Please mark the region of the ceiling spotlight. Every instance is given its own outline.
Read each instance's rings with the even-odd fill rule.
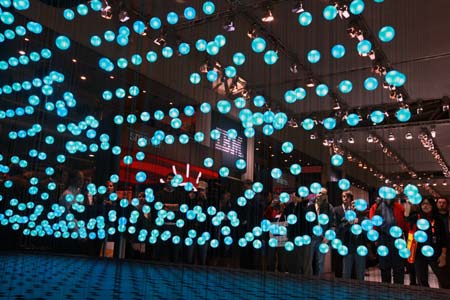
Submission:
[[[417,115],[419,115],[423,112],[423,108],[422,104],[419,104],[417,108]]]
[[[164,32],[162,32],[161,35],[154,39],[153,43],[159,46],[162,47],[166,45],[166,38]]]
[[[272,13],[271,9],[268,9],[267,14],[261,18],[261,21],[267,23],[274,21],[274,17]]]
[[[445,179],[442,183],[443,186],[447,186],[447,181]]]
[[[341,19],[348,19],[350,17],[350,13],[347,5],[343,5],[338,8],[338,12]]]
[[[18,53],[22,55],[25,55],[26,53],[26,52],[22,50],[21,49]]]
[[[234,17],[230,16],[230,18],[229,16],[223,26],[223,30],[224,29],[228,32],[234,32],[236,29],[234,21]]]
[[[388,136],[388,140],[391,141],[395,141],[396,139],[393,133],[391,131]]]
[[[101,17],[109,20],[112,19],[112,8],[109,4],[108,1],[105,0],[103,3],[101,10]]]
[[[87,77],[83,75],[79,77],[81,78],[80,79],[84,81],[88,78]]]
[[[341,108],[340,104],[338,100],[335,100],[334,107],[333,105],[333,110],[340,110]]]
[[[449,105],[448,103],[444,104],[443,103],[442,110],[445,112],[449,111],[450,106]]]
[[[257,36],[257,32],[254,26],[247,32],[247,36],[251,39],[255,39]]]
[[[431,133],[432,138],[436,138],[436,130],[434,126],[432,126],[430,131],[430,135]]]
[[[127,11],[125,10],[121,10],[119,13],[119,18],[120,22],[125,23],[123,22],[127,22],[130,18]]]
[[[314,79],[312,78],[308,79],[308,80],[306,84],[307,87],[311,88],[315,87],[316,84]]]
[[[403,99],[403,94],[399,93],[396,95],[396,100],[399,102],[403,102],[404,98]]]
[[[371,133],[370,135],[369,133],[369,135],[366,139],[367,142],[370,143],[374,143],[374,138]]]
[[[292,63],[294,64],[291,64],[289,69],[291,73],[296,74],[298,73],[298,65],[296,63]]]
[[[299,14],[303,12],[304,12],[303,3],[303,1],[297,1],[296,5],[292,8],[292,13]]]
[[[310,137],[311,140],[316,140],[317,139],[317,135],[315,134],[311,134]]]
[[[374,50],[370,50],[372,51],[369,51],[368,56],[372,61],[376,59],[376,54]]]
[[[413,136],[411,132],[409,130],[405,135],[405,139],[410,140],[414,139],[413,138]]]
[[[354,144],[355,142],[354,138],[351,136],[350,136],[347,141],[349,144]]]

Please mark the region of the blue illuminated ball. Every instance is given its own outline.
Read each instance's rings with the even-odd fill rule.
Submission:
[[[30,6],[29,0],[13,0],[13,5],[15,9],[20,10],[27,10]]]
[[[349,189],[350,187],[350,181],[346,179],[341,179],[340,181],[339,179],[338,185],[341,190],[345,191]]]
[[[275,179],[280,179],[282,175],[282,173],[281,169],[277,168],[273,168],[271,171],[271,177]]]
[[[70,48],[71,43],[69,38],[65,36],[59,36],[58,38],[57,36],[55,43],[58,48],[63,51],[68,49],[69,48]]]
[[[418,193],[411,197],[408,197],[409,202],[414,205],[417,205],[421,203],[423,198],[422,198],[421,194]]]
[[[372,220],[373,225],[377,226],[381,226],[383,223],[383,219],[382,217],[378,215],[375,215],[373,216],[371,222]]]
[[[299,100],[304,100],[306,96],[306,90],[300,87],[300,88],[295,89],[295,91],[294,91],[296,95],[298,101]]]
[[[196,85],[200,83],[201,79],[201,78],[200,74],[196,73],[192,73],[190,76],[190,81],[191,83]]]
[[[219,45],[217,46],[221,47],[225,46],[226,42],[226,37],[224,35],[221,34],[217,35],[214,39],[214,41]]]
[[[362,232],[362,227],[358,224],[353,224],[351,227],[351,231],[353,235],[357,235],[356,236],[361,234]]]
[[[264,56],[264,60],[266,64],[271,65],[275,64],[278,60],[279,59],[278,54],[276,51],[270,50],[266,52]]]
[[[394,243],[395,247],[399,250],[401,250],[407,247],[407,244],[405,240],[401,238],[397,238],[399,239],[396,239]]]
[[[371,112],[370,116],[370,120],[375,124],[378,124],[383,122],[385,118],[385,114],[383,112],[379,110],[374,110],[376,111]]]
[[[404,248],[400,250],[399,249],[399,254],[401,258],[406,259],[408,259],[410,257],[411,253],[409,249],[408,248]]]
[[[253,102],[256,107],[261,107],[265,105],[266,101],[265,97],[260,95],[258,95],[254,97]]]
[[[210,15],[214,13],[215,11],[215,5],[214,3],[210,1],[206,1],[205,3],[204,1],[203,8],[202,6],[203,11],[206,15]]]
[[[196,45],[196,49],[201,52],[207,51],[206,50],[207,44],[206,40],[202,39],[198,39],[200,40],[197,40],[196,44],[194,45]]]
[[[434,248],[428,245],[424,245],[421,249],[421,253],[426,257],[432,257],[434,254],[435,253]]]
[[[336,154],[331,157],[331,164],[334,166],[338,167],[343,165],[344,159],[341,154]]]
[[[392,226],[389,230],[390,235],[395,238],[400,238],[403,234],[403,232],[401,228],[397,226]]]
[[[178,48],[178,50],[181,55],[185,55],[189,54],[190,50],[190,48],[189,44],[183,42],[182,44],[181,42]]]
[[[147,178],[147,176],[145,172],[140,171],[140,173],[139,171],[136,175],[136,181],[140,183],[145,182]]]
[[[83,4],[79,4],[77,7],[77,12],[82,16],[83,16],[87,15],[88,11],[88,7],[87,6]]]
[[[155,30],[157,30],[162,27],[160,26],[162,25],[161,21],[158,17],[155,17],[151,18],[149,23],[151,28]]]
[[[274,130],[273,126],[269,125],[265,125],[263,128],[263,134],[269,136],[273,134]]]
[[[377,231],[373,229],[372,229],[367,232],[367,236],[368,240],[372,241],[373,242],[378,240],[379,236],[379,235],[378,231]]]
[[[347,116],[346,121],[348,125],[353,127],[358,125],[360,121],[360,116],[354,113],[352,113]]]
[[[320,97],[323,97],[327,95],[329,91],[329,89],[327,85],[325,84],[320,84],[316,87],[315,92],[316,90],[316,95]]]
[[[299,24],[302,26],[309,26],[311,23],[313,18],[311,13],[307,12],[303,12],[299,15],[298,20]]]
[[[231,110],[232,106],[230,102],[226,100],[221,100],[217,102],[217,107],[218,111],[222,114],[228,114]]]
[[[75,12],[74,14],[73,10],[69,9],[65,9],[63,13],[63,15],[65,19],[70,21],[74,19],[75,17]]]
[[[331,117],[327,118],[323,120],[323,124],[324,128],[326,128],[328,130],[332,130],[336,127],[337,123],[336,124],[336,119],[335,119]]]
[[[307,57],[308,61],[313,64],[318,63],[320,61],[321,55],[319,51],[317,50],[312,50],[308,52]]]
[[[305,119],[304,119],[301,125],[302,125],[303,129],[308,130],[308,131],[313,129],[315,125],[315,124],[314,120],[310,119],[311,118],[307,118]]]
[[[361,14],[364,10],[365,6],[364,1],[360,0],[353,0],[350,4],[349,9],[352,14],[357,15]]]
[[[329,219],[328,215],[324,214],[320,214],[318,217],[318,221],[320,225],[325,225],[329,223]]]
[[[229,176],[229,169],[226,167],[221,167],[219,170],[219,174],[221,177],[225,177]]]
[[[290,142],[284,142],[281,147],[283,152],[286,153],[291,153],[294,149],[294,147],[292,143]]]
[[[319,247],[319,251],[323,254],[324,254],[328,253],[329,249],[329,248],[328,244],[322,243],[321,243]]]
[[[395,115],[398,121],[401,122],[406,122],[410,120],[412,115],[410,110],[407,108],[402,108],[398,110]]]
[[[300,197],[307,197],[309,194],[309,190],[306,186],[302,186],[298,188],[298,191],[297,191]]]
[[[308,222],[314,222],[316,219],[316,214],[314,212],[310,211],[306,213],[305,218]]]
[[[430,224],[428,220],[424,219],[418,219],[416,223],[417,227],[421,230],[428,230],[430,228]]]
[[[315,194],[319,194],[321,191],[322,187],[320,183],[315,182],[310,185],[310,189],[311,193]]]
[[[138,20],[133,23],[133,29],[136,33],[141,34],[143,34],[146,28],[146,26],[144,22]]]
[[[178,15],[174,12],[169,12],[167,15],[167,22],[171,25],[176,25],[174,24],[178,23],[179,19]]]
[[[121,34],[117,36],[116,40],[118,45],[122,46],[123,47],[127,45],[128,45],[129,41],[128,37],[124,35],[121,35]]]
[[[240,52],[238,52],[233,55],[233,63],[238,66],[239,66],[244,64],[246,60],[246,58],[244,54]]]
[[[345,219],[350,222],[353,222],[357,217],[356,213],[352,210],[347,210],[345,213]]]
[[[336,44],[338,45],[334,45],[331,50],[331,53],[334,58],[339,59],[345,56],[346,50],[344,46],[340,44]],[[333,8],[335,7],[333,6],[332,6]]]
[[[236,168],[240,170],[244,170],[245,169],[247,165],[245,160],[241,159],[237,159],[239,160],[236,160],[235,165],[236,163]]]
[[[186,7],[184,11],[184,15],[187,20],[191,20],[195,19],[196,15],[196,10],[192,7]]]
[[[289,90],[285,92],[284,97],[285,102],[290,104],[295,103],[297,99],[297,95],[296,95],[295,91],[291,90]]]
[[[347,80],[342,80],[339,85],[339,89],[342,93],[346,94],[351,92],[352,90],[352,85],[351,81]]]
[[[364,82],[364,88],[369,91],[371,91],[375,90],[378,86],[378,80],[376,78],[372,77],[368,77]]]
[[[164,58],[171,58],[173,56],[174,52],[172,48],[168,46],[164,47],[163,47],[162,51],[161,51]]]
[[[218,73],[216,71],[212,70],[210,71],[208,71],[208,72],[206,76],[207,76],[207,80],[211,82],[215,82],[218,78]]]
[[[383,42],[389,42],[393,40],[395,36],[395,30],[393,27],[389,26],[386,26],[381,28],[378,34],[379,39]]]
[[[348,255],[348,247],[344,245],[342,245],[337,249],[339,254],[339,255],[344,256]]]
[[[417,242],[422,243],[426,242],[428,240],[428,236],[427,233],[421,230],[419,230],[414,233],[414,238]]]
[[[262,53],[266,48],[266,42],[263,38],[259,37],[256,37],[252,42],[252,48],[255,53]]]
[[[382,257],[384,257],[388,255],[389,253],[389,248],[384,245],[380,245],[379,247],[378,245],[377,251],[378,255]]]
[[[364,257],[368,255],[368,250],[366,246],[360,245],[362,246],[358,246],[357,249],[357,254],[362,257]]]
[[[361,211],[361,212],[365,211],[368,207],[367,201],[363,199],[357,199],[354,204],[355,208],[357,211]]]
[[[158,55],[157,53],[153,51],[149,51],[148,53],[147,51],[146,57],[147,61],[151,63],[153,63],[157,61]]]
[[[357,51],[362,55],[367,55],[372,49],[372,43],[368,40],[361,40],[357,45]]]
[[[405,186],[403,192],[404,190],[404,194],[408,197],[412,197],[418,193],[419,193],[419,190],[417,186],[410,184],[409,184]]]
[[[208,54],[213,56],[218,54],[220,49],[219,45],[214,41],[212,41],[208,43],[207,42],[206,51]]]
[[[330,21],[335,19],[338,13],[337,8],[333,5],[329,5],[325,7],[323,11],[323,15],[324,19]]]
[[[397,195],[395,189],[390,187],[384,186],[385,187],[381,187],[378,192],[379,196],[384,199],[390,200],[394,199]]]
[[[225,68],[225,76],[227,76],[229,78],[233,78],[237,75],[237,71],[235,67],[233,66],[229,66]]]
[[[90,42],[92,46],[97,47],[101,45],[102,41],[100,37],[96,35],[95,35],[90,38]]]

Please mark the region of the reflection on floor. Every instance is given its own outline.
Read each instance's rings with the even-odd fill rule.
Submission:
[[[32,254],[16,254],[0,253],[0,268],[3,276],[0,282],[0,299],[199,299],[337,299],[341,300],[348,299],[362,300],[367,299],[418,299],[437,300],[450,299],[450,293],[442,290],[380,284],[371,282],[361,283],[353,281],[307,278],[271,273],[255,272],[238,270],[165,265],[63,256]]]

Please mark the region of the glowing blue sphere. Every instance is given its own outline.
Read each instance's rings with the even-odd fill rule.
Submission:
[[[178,23],[179,19],[178,15],[174,12],[169,12],[167,15],[167,22],[171,25],[176,25],[174,24]]]
[[[424,231],[429,229],[430,228],[430,224],[428,220],[424,219],[420,219],[416,221],[417,228],[421,229],[419,230],[424,230]]]
[[[301,26],[305,26],[305,27],[310,25],[312,21],[313,18],[311,13],[307,12],[303,12],[299,15],[298,20],[298,21]]]
[[[370,120],[375,124],[378,124],[383,122],[385,118],[385,114],[383,112],[379,110],[374,110],[376,111],[371,112],[370,116]]]
[[[55,43],[58,48],[63,51],[68,49],[69,48],[70,48],[71,43],[69,38],[65,36],[59,36],[58,38],[57,36]]]
[[[350,126],[357,126],[359,124],[360,120],[360,116],[354,113],[352,113],[348,115],[346,119],[346,123]]]
[[[240,52],[238,52],[233,55],[233,63],[238,66],[239,66],[244,64],[246,60],[246,58],[244,54]]]
[[[143,34],[146,28],[146,27],[145,23],[139,20],[133,23],[133,30],[137,33],[141,35]]]
[[[366,246],[360,245],[362,246],[358,246],[356,252],[357,250],[357,254],[360,256],[364,257],[368,255],[368,250]]]
[[[351,81],[347,80],[342,80],[339,85],[339,89],[342,93],[346,94],[351,92],[352,90],[352,85]]]
[[[331,54],[334,58],[339,59],[345,56],[346,50],[344,46],[340,44],[336,44],[338,45],[334,45],[331,50]]]
[[[63,15],[65,19],[70,21],[74,19],[75,18],[75,14],[73,10],[69,9],[65,9],[63,13]]]
[[[205,3],[204,1],[203,8],[202,6],[203,11],[206,15],[210,15],[214,13],[215,11],[215,5],[214,3],[210,1],[206,1]]]
[[[266,48],[266,42],[263,38],[259,37],[256,37],[252,42],[252,48],[255,53],[262,53]]]
[[[321,55],[319,51],[317,50],[312,50],[308,52],[307,57],[308,61],[313,64],[318,63],[320,61]]]
[[[273,168],[271,171],[271,177],[275,179],[280,179],[282,175],[282,173],[281,169],[277,168]]]
[[[328,118],[327,118],[323,120],[323,124],[324,128],[326,128],[328,130],[332,130],[336,127],[337,123],[336,124],[336,119],[330,117]]]
[[[77,7],[77,12],[82,16],[83,16],[87,15],[88,11],[88,7],[87,6],[83,4],[79,4]]]
[[[357,45],[357,51],[362,55],[367,55],[372,49],[372,45],[370,41],[368,40],[361,40]]]
[[[337,8],[333,5],[329,5],[325,7],[322,14],[323,14],[324,19],[330,21],[335,19],[338,13]]]
[[[344,256],[348,255],[348,247],[344,245],[340,245],[342,246],[339,246],[337,250],[338,250],[339,255]]]
[[[226,42],[226,37],[221,34],[217,35],[214,39],[214,41],[220,46],[218,47],[222,47],[225,46]]]
[[[397,238],[399,239],[396,239],[394,243],[395,247],[399,250],[401,250],[407,247],[407,244],[405,240],[401,238]]]
[[[422,198],[421,194],[418,193],[413,196],[408,198],[409,202],[414,205],[417,205],[421,203],[423,198]]]
[[[229,175],[229,169],[226,167],[221,167],[219,170],[219,175],[222,177],[228,177]]]
[[[352,210],[347,210],[345,213],[345,219],[350,222],[353,222],[357,217],[356,213]]]
[[[361,14],[364,10],[365,6],[364,1],[360,0],[353,0],[350,4],[349,9],[352,14],[357,15]]]
[[[309,190],[306,186],[302,186],[298,188],[298,191],[297,191],[300,197],[307,197],[309,194]]]
[[[151,28],[155,30],[156,30],[160,29],[162,24],[160,19],[158,17],[155,17],[151,18],[149,23]]]
[[[342,166],[344,161],[344,159],[341,154],[336,154],[331,157],[331,164],[336,167]]]
[[[192,73],[190,76],[190,81],[191,83],[196,85],[200,83],[201,79],[201,78],[200,74],[196,73]]]
[[[409,184],[405,186],[403,191],[406,196],[408,197],[412,197],[418,193],[419,193],[419,190],[417,186],[410,184]]]
[[[356,199],[354,205],[356,210],[359,211],[363,212],[363,211],[367,210],[368,206],[367,201],[364,199]]]
[[[372,241],[373,242],[377,241],[379,237],[379,235],[378,231],[377,231],[373,229],[372,229],[367,232],[367,236],[368,240]]]
[[[327,85],[325,84],[320,84],[316,87],[315,92],[316,90],[316,95],[320,97],[323,97],[327,95],[329,91],[329,89]]]
[[[384,257],[388,255],[389,253],[389,249],[385,245],[382,245],[378,246],[377,250],[377,254],[382,257]]]
[[[392,226],[389,230],[390,235],[395,238],[400,238],[403,234],[403,232],[401,228],[397,226]]]
[[[381,187],[378,192],[379,196],[384,199],[391,200],[396,199],[394,198],[398,195],[397,194],[395,190],[395,189],[390,187],[384,186],[385,187]]]
[[[410,120],[412,115],[410,110],[407,108],[402,108],[398,110],[395,115],[398,121],[401,122],[406,122]]]
[[[237,75],[237,71],[235,67],[233,66],[229,66],[225,68],[225,76],[227,76],[229,78],[233,78]]]
[[[221,100],[217,102],[217,107],[218,111],[222,114],[226,114],[230,112],[232,107],[231,103],[229,101],[225,100]]]
[[[185,8],[184,12],[184,16],[187,20],[191,20],[195,19],[196,15],[196,10],[192,7],[189,7]]]
[[[381,28],[378,34],[379,39],[383,42],[389,42],[393,40],[395,36],[395,30],[393,27],[389,26],[386,26]]]
[[[417,242],[421,243],[425,243],[428,239],[428,237],[427,233],[421,230],[419,230],[414,233],[414,238]]]
[[[304,100],[306,96],[306,90],[300,87],[300,88],[295,89],[295,93],[296,93],[297,100]]]
[[[147,176],[145,172],[140,171],[140,172],[137,173],[135,179],[136,177],[136,181],[140,183],[145,182],[147,178]]]
[[[338,186],[341,190],[345,191],[349,189],[350,187],[350,181],[346,179],[342,179],[338,181]]]
[[[354,224],[351,226],[351,230],[352,234],[357,236],[361,234],[362,232],[362,227],[358,224]]]
[[[434,254],[435,253],[434,248],[428,245],[424,245],[421,249],[421,253],[426,257],[432,257]]]
[[[181,55],[186,55],[190,53],[190,48],[189,44],[183,42],[182,44],[181,42],[178,48],[178,50]]]
[[[315,182],[310,185],[310,191],[314,194],[319,194],[321,192],[322,186],[320,183]]]
[[[378,86],[378,80],[376,78],[372,77],[368,77],[364,82],[364,88],[369,91],[371,91],[375,90]]]
[[[206,51],[207,43],[204,39],[199,39],[198,41],[197,39],[196,45],[196,49],[201,52],[202,52]]]
[[[303,129],[308,131],[313,129],[315,125],[315,124],[314,120],[310,119],[311,118],[306,118],[306,120],[305,118],[301,124],[303,128]]]
[[[278,54],[276,51],[270,50],[266,52],[264,56],[264,60],[266,64],[271,65],[275,64],[278,60],[279,59]]]
[[[284,153],[291,153],[294,149],[294,147],[292,143],[287,141],[283,143],[281,148]]]
[[[213,56],[218,54],[220,49],[219,45],[214,41],[212,41],[208,43],[207,42],[206,51],[208,54]]]

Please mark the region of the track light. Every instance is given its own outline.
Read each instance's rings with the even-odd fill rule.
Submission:
[[[112,19],[113,14],[112,13],[112,8],[109,4],[108,1],[105,0],[103,3],[101,10],[101,17],[109,20]]]
[[[316,84],[314,79],[312,78],[308,79],[308,80],[306,84],[307,87],[311,88],[315,87]]]
[[[267,14],[261,18],[261,21],[266,23],[270,23],[270,22],[274,21],[274,17],[272,13],[271,9],[268,9]]]
[[[347,141],[349,144],[354,144],[355,142],[354,138],[351,136],[350,136]]]
[[[130,18],[127,11],[123,10],[122,9],[119,13],[119,18],[120,22],[124,23],[125,22],[129,20]]]
[[[436,130],[434,126],[432,126],[430,131],[430,135],[431,133],[432,138],[436,138]]]
[[[340,110],[341,108],[340,104],[338,100],[335,100],[334,107],[333,105],[333,110]]]
[[[388,140],[391,141],[395,141],[396,139],[393,133],[391,131],[388,136]]]
[[[291,118],[287,123],[288,126],[294,128],[298,128],[299,126],[295,118]]]
[[[317,139],[317,135],[313,133],[313,134],[310,135],[310,139],[312,140],[316,140]]]
[[[292,13],[299,14],[303,12],[304,12],[303,3],[303,1],[297,1],[296,5],[292,8]]]
[[[450,107],[448,103],[444,104],[443,103],[442,110],[445,112],[449,111]]]
[[[158,37],[153,40],[154,44],[159,45],[157,46],[164,47],[166,44],[166,37],[163,31]]]
[[[292,63],[294,64],[291,64],[289,69],[291,73],[296,74],[298,73],[298,65],[296,63]]]
[[[247,36],[251,39],[255,39],[258,36],[255,27],[253,27],[247,32]]]
[[[374,143],[374,136],[373,138],[372,134],[368,134],[370,135],[366,138],[367,143]]]
[[[339,7],[338,8],[338,12],[341,19],[348,19],[350,17],[350,13],[347,5],[343,5]]]
[[[234,21],[234,17],[230,16],[232,17],[228,17],[226,21],[223,26],[223,30],[224,29],[228,32],[234,32],[236,29]]]
[[[405,135],[405,139],[408,140],[412,140],[413,138],[413,136],[411,132],[409,130]]]
[[[419,104],[416,111],[417,111],[417,115],[419,115],[423,112],[423,108],[422,104],[419,103]]]

